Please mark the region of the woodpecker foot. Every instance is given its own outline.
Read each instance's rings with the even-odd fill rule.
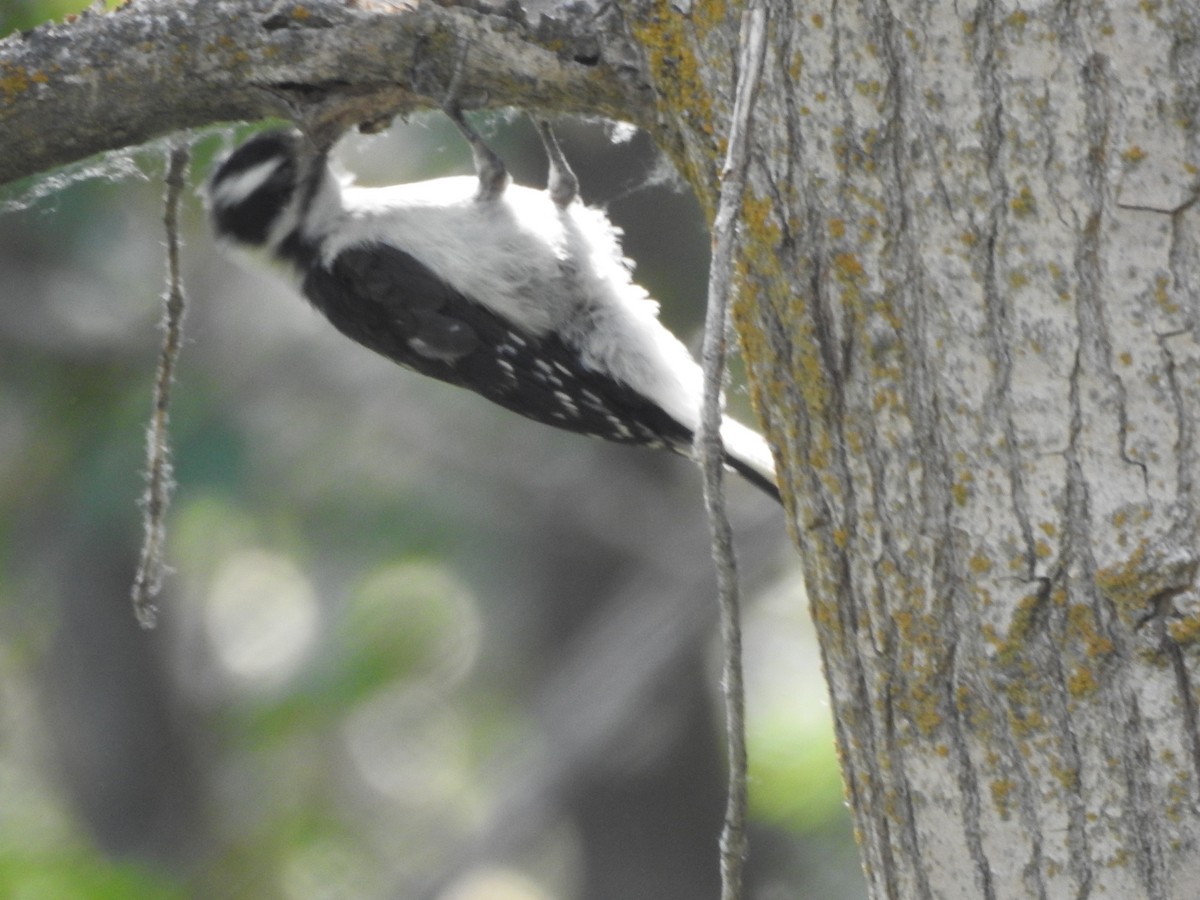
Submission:
[[[578,196],[578,179],[567,162],[549,122],[542,119],[535,119],[535,125],[546,151],[549,161],[548,191],[554,203],[561,208],[566,208]]]
[[[471,147],[477,176],[479,180],[478,200],[485,201],[495,200],[502,195],[510,180],[503,160],[487,145],[479,134],[467,121],[463,113],[460,100],[465,62],[469,46],[465,40],[460,42],[459,50],[454,69],[442,106],[445,113],[457,127]]]

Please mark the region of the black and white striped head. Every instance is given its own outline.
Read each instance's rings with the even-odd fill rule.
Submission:
[[[304,221],[326,176],[325,155],[309,151],[302,135],[293,129],[259,133],[241,145],[219,164],[205,187],[206,202],[217,236],[238,244],[279,252],[300,235]]]

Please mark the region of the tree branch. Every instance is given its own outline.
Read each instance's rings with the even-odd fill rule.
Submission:
[[[141,144],[177,130],[225,121],[283,117],[330,136],[357,124],[378,125],[396,114],[440,103],[460,40],[470,45],[464,76],[478,106],[516,106],[603,115],[647,125],[653,110],[651,90],[614,6],[597,15],[578,6],[531,24],[515,5],[485,13],[466,6],[381,4],[360,0],[306,0],[304,4],[274,0],[179,0],[170,4],[130,5],[108,14],[85,14],[66,24],[47,25],[0,41],[0,184],[31,175],[105,151]]]
[[[722,900],[740,900],[743,896],[742,871],[747,849],[746,827],[748,762],[745,729],[745,707],[738,574],[731,527],[724,504],[721,428],[721,389],[725,371],[729,301],[732,289],[737,220],[741,212],[747,179],[748,149],[754,104],[762,72],[767,37],[767,10],[760,0],[754,0],[742,15],[738,76],[719,201],[713,227],[713,245],[702,356],[705,387],[701,426],[697,434],[697,447],[704,474],[704,494],[718,579],[720,619],[724,654],[722,680],[725,703],[727,748],[729,756],[729,792],[720,844],[721,852]]]
[[[140,625],[146,629],[154,627],[157,611],[155,600],[160,591],[167,569],[164,559],[167,508],[174,488],[168,430],[174,374],[183,339],[182,325],[186,307],[180,263],[179,208],[191,155],[188,143],[181,141],[170,150],[165,178],[164,219],[167,247],[167,288],[164,300],[162,327],[163,335],[153,392],[154,402],[147,433],[146,489],[142,498],[144,534],[138,567],[132,589],[134,608]]]

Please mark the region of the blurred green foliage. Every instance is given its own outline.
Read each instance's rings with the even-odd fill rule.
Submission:
[[[0,36],[19,30],[26,30],[48,20],[62,21],[66,16],[78,13],[93,6],[93,0],[0,0]],[[103,8],[110,10],[120,5],[125,0],[102,0]]]
[[[3,896],[25,900],[144,900],[181,900],[190,895],[172,879],[156,876],[140,866],[115,863],[92,851],[80,849],[73,851],[51,850],[43,854],[24,856],[0,856],[0,884],[5,892]]]
[[[262,274],[243,275],[214,251],[191,193],[186,210],[185,276],[192,303],[171,419],[177,492],[169,524],[168,557],[174,566],[158,634],[138,633],[126,598],[138,542],[144,428],[149,410],[162,273],[158,162],[146,154],[147,182],[76,182],[29,210],[0,217],[0,261],[7,278],[0,310],[0,899],[212,897],[299,900],[409,896],[417,877],[454,869],[528,753],[552,776],[557,723],[539,721],[538,697],[554,693],[556,673],[606,633],[609,593],[709,565],[694,479],[675,493],[661,485],[692,470],[548,432],[397,371],[340,342],[286,289]],[[751,703],[752,805],[758,827],[775,829],[787,847],[846,840],[847,827],[829,722],[812,646],[800,641],[778,650],[783,656],[812,653],[803,689],[777,674],[769,701]],[[683,334],[699,321],[705,239],[701,223],[665,229],[684,216],[674,194],[641,199],[622,161],[605,171],[604,158],[636,159],[594,129],[569,147],[593,200],[606,200],[640,242],[661,242],[639,269]],[[461,900],[492,900],[500,883],[512,898],[578,897],[588,832],[562,797],[557,807],[529,809],[500,831],[534,831],[512,856],[523,876],[469,870],[459,883]],[[443,122],[414,126],[384,159],[388,178],[428,177],[470,159]],[[682,699],[647,685],[625,713],[649,743],[664,733]],[[568,782],[578,792],[629,765],[635,774],[612,791],[657,796],[627,747]],[[0,30],[10,31],[80,10],[84,2],[0,2]],[[540,164],[530,132],[504,126],[495,137],[521,180],[536,180]],[[568,707],[604,707],[614,671],[584,686]],[[775,636],[799,625],[802,599],[792,577],[788,620],[764,628]],[[201,141],[193,185],[228,138],[219,135]],[[801,896],[808,874],[796,863],[773,876]],[[822,887],[822,898],[861,896],[851,854],[847,889]],[[618,515],[587,493],[582,473],[591,472]],[[715,867],[716,820],[699,851]],[[704,681],[703,666],[678,673],[683,685]],[[704,646],[677,648],[670,659],[703,657]],[[663,524],[696,540],[663,540]],[[655,519],[657,506],[681,498],[678,507]],[[722,786],[684,784],[685,794]]]
[[[843,788],[835,749],[828,729],[827,716],[801,716],[792,708],[756,715],[748,738],[750,753],[751,802],[754,815],[793,831],[810,832],[826,829],[838,818],[844,802]]]

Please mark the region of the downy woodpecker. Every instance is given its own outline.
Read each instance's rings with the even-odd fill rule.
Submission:
[[[407,368],[475,392],[512,411],[551,426],[613,441],[666,449],[691,457],[702,404],[702,372],[685,347],[658,321],[658,306],[631,278],[631,265],[621,251],[618,231],[603,212],[576,201],[577,182],[547,124],[537,125],[551,164],[547,191],[512,185],[504,165],[454,107],[447,112],[472,146],[477,176],[445,178],[381,188],[363,188],[344,183],[329,170],[326,151],[311,147],[299,131],[270,131],[253,136],[222,161],[205,186],[207,206],[218,238],[267,252],[294,270],[306,298],[344,335]],[[760,435],[726,417],[721,428],[727,465],[778,500],[771,454]]]

